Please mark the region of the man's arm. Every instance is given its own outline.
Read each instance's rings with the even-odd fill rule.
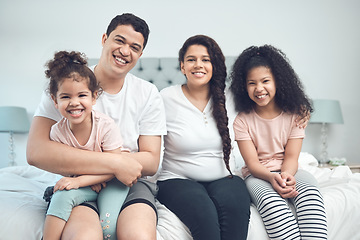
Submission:
[[[27,160],[29,164],[45,170],[63,175],[103,174],[112,174],[126,185],[131,185],[141,174],[142,166],[134,159],[129,157],[124,154],[120,154],[101,152],[96,152],[77,149],[57,142],[51,141],[49,137],[51,126],[56,122],[48,118],[42,117],[34,117],[29,133],[27,145]]]
[[[135,153],[128,154],[130,157],[137,160],[142,166],[142,175],[145,176],[150,176],[154,175],[157,171],[159,166],[160,161],[161,141],[161,136],[152,136],[140,135],[138,141],[139,148],[139,152]],[[122,155],[124,155],[128,153],[122,153]]]

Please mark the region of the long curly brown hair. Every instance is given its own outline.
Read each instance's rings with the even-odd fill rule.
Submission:
[[[307,112],[311,112],[313,111],[310,100],[306,95],[302,84],[298,76],[290,64],[289,60],[281,50],[269,45],[258,46],[252,46],[244,50],[239,56],[232,67],[232,71],[230,76],[231,82],[230,90],[233,92],[235,101],[235,107],[238,112],[250,112],[253,108],[255,104],[248,95],[247,90],[247,85],[246,81],[248,72],[255,67],[266,67],[270,69],[275,79],[276,85],[276,89],[275,102],[283,111],[305,116]]]
[[[225,91],[226,82],[225,84],[227,74],[225,62],[225,58],[220,48],[216,42],[211,38],[207,36],[203,35],[195,35],[186,40],[182,47],[179,51],[179,66],[183,62],[186,52],[190,46],[195,45],[201,45],[207,48],[207,49],[213,69],[213,74],[211,79],[209,83],[210,89],[210,96],[213,102],[212,113],[216,121],[217,127],[222,140],[223,150],[223,159],[225,163],[226,167],[229,172],[231,176],[233,175],[230,169],[229,163],[231,148],[231,141],[229,133],[228,124],[228,120],[227,111],[225,105],[225,96],[224,89]]]

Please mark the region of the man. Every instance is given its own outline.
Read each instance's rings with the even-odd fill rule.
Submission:
[[[49,136],[50,128],[61,116],[54,107],[49,96],[44,94],[34,117],[28,138],[27,155],[28,163],[45,170],[64,175],[99,174],[114,174],[121,182],[131,187],[117,222],[117,233],[118,239],[156,239],[156,211],[154,198],[155,186],[143,179],[138,179],[142,176],[150,176],[156,173],[160,161],[161,135],[166,134],[166,120],[162,100],[155,86],[128,73],[136,64],[142,54],[147,42],[149,30],[145,21],[131,14],[122,14],[114,18],[110,23],[106,32],[102,37],[103,50],[98,65],[93,69],[97,79],[103,91],[93,108],[112,117],[120,127],[125,147],[129,148],[132,153],[120,155],[79,150],[50,140]],[[85,204],[74,208],[63,232],[62,239],[103,239],[97,212],[92,210],[94,204]]]

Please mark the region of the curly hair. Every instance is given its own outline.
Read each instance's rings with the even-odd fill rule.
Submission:
[[[217,127],[222,140],[223,148],[223,157],[226,167],[229,172],[231,176],[233,175],[230,169],[229,162],[230,155],[231,149],[231,143],[228,126],[228,119],[227,112],[225,104],[225,82],[227,74],[225,62],[225,58],[220,48],[216,42],[211,38],[207,36],[203,35],[195,35],[186,40],[182,47],[179,51],[179,64],[181,67],[181,63],[185,61],[184,60],[185,55],[189,47],[193,45],[201,45],[207,48],[207,49],[213,69],[213,74],[211,80],[209,81],[210,91],[210,97],[212,98],[213,104],[212,113],[216,121]]]
[[[73,52],[60,51],[56,52],[53,59],[48,61],[45,66],[47,67],[45,73],[46,77],[50,79],[48,90],[50,94],[56,97],[58,90],[58,86],[63,82],[65,78],[73,78],[74,81],[81,81],[86,78],[88,85],[89,89],[92,93],[93,97],[95,97],[95,92],[99,92],[100,88],[96,80],[94,73],[88,68],[87,64],[87,60],[85,55],[79,52],[71,51]]]
[[[252,46],[244,50],[239,56],[232,67],[232,71],[230,75],[231,84],[230,89],[234,95],[236,111],[249,113],[255,105],[248,95],[247,90],[247,75],[250,70],[257,67],[264,67],[269,68],[275,79],[276,87],[275,104],[285,112],[288,112],[300,115],[304,115],[305,112],[313,112],[311,102],[305,93],[301,82],[298,76],[295,72],[285,54],[281,50],[269,45],[258,46]]]

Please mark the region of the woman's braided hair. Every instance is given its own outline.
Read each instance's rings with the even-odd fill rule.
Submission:
[[[210,87],[210,96],[212,99],[213,104],[212,108],[212,113],[216,121],[217,127],[222,140],[223,150],[223,159],[225,163],[226,167],[229,172],[231,176],[233,175],[230,169],[229,163],[231,148],[231,141],[228,126],[228,119],[227,112],[225,104],[225,95],[226,77],[227,75],[225,62],[225,58],[220,48],[216,42],[211,38],[207,36],[203,35],[196,35],[186,40],[179,52],[179,64],[184,61],[185,54],[189,47],[193,45],[201,45],[207,48],[207,49],[213,69],[213,74],[211,79],[209,83]]]

